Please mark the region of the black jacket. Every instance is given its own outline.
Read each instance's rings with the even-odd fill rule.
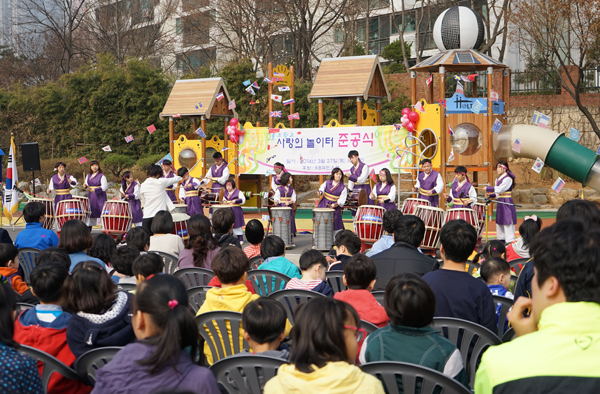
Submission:
[[[218,245],[222,248],[231,245],[235,246],[241,249],[242,249],[239,239],[235,236],[231,234],[223,234],[217,233],[219,234],[215,234],[215,237],[218,241]]]
[[[419,252],[416,247],[406,242],[399,241],[388,249],[371,257],[375,262],[377,269],[377,280],[373,291],[383,291],[392,277],[404,273],[414,273],[421,276],[433,270],[436,260]]]

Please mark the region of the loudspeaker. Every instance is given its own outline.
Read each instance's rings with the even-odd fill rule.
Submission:
[[[25,143],[21,144],[23,167],[23,171],[41,171],[39,155],[38,142],[34,143]]]

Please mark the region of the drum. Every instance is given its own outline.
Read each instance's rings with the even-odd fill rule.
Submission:
[[[287,248],[293,246],[291,228],[291,219],[292,207],[271,207],[271,219],[273,223],[273,235],[280,237],[284,242]]]
[[[421,248],[430,249],[436,249],[438,248],[440,233],[444,220],[444,210],[440,208],[423,205],[416,206],[414,215],[422,219],[425,225],[425,232],[423,240],[421,244]]]
[[[185,204],[174,204],[175,209],[171,212],[174,213],[186,213],[187,211],[187,205]]]
[[[444,224],[452,220],[458,219],[462,219],[466,221],[474,227],[477,232],[479,232],[479,223],[476,214],[474,210],[470,208],[457,208],[451,209],[446,211],[444,220]]]
[[[486,207],[487,206],[483,203],[474,203],[473,205],[473,209],[475,212],[478,223],[478,237],[481,237],[485,229]]]
[[[332,244],[333,244],[334,214],[335,210],[331,208],[313,208],[313,226],[314,230],[313,235],[313,249],[325,251],[329,251]]]
[[[214,205],[219,204],[221,200],[222,201],[225,189],[226,188],[221,188],[219,192],[220,193],[213,193],[212,191],[202,190],[200,193],[200,197],[202,204],[210,205]]]
[[[43,204],[45,208],[45,216],[42,224],[45,229],[54,230],[55,218],[55,204],[53,199],[43,198],[33,198],[28,201],[31,202],[38,202]]]
[[[91,209],[89,199],[88,197],[78,196],[72,196],[72,199],[78,200],[81,202],[86,218],[89,218],[91,215]]]
[[[189,220],[190,216],[184,213],[173,213],[172,215],[174,226],[173,233],[179,236],[182,240],[186,246],[189,239],[189,236],[187,228],[187,221]]]
[[[357,191],[348,192],[348,196],[344,208],[353,208],[355,209],[368,203],[368,198],[366,190],[360,189],[355,190]]]
[[[59,232],[66,221],[75,219],[83,221],[86,217],[80,200],[69,199],[60,201],[56,205],[56,219],[57,229]]]
[[[116,238],[120,235],[126,233],[131,229],[132,223],[132,216],[130,204],[126,201],[110,200],[105,202],[100,216],[102,225],[102,231]]]
[[[407,198],[404,202],[401,209],[402,213],[406,215],[414,215],[417,206],[422,205],[427,206],[431,206],[431,204],[429,200],[413,198]]]
[[[386,210],[381,206],[364,205],[359,207],[358,208],[354,220],[354,228],[357,235],[364,243],[374,243],[382,237],[384,231],[383,226],[383,216]]]

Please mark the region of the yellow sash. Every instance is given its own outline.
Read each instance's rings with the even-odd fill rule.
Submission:
[[[326,192],[324,192],[324,197],[328,200],[333,202],[337,202],[339,200],[339,196],[333,195]]]
[[[194,190],[190,191],[186,191],[185,194],[186,197],[191,197],[198,196],[198,192],[197,190]]]
[[[512,192],[510,191],[506,192],[503,192],[498,194],[498,198],[511,198],[512,194]]]
[[[57,195],[66,195],[70,194],[70,189],[57,189],[55,190]]]

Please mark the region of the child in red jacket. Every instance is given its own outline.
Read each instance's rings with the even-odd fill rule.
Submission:
[[[351,305],[358,313],[361,320],[367,321],[381,328],[385,326],[389,323],[389,318],[383,306],[379,304],[371,293],[376,281],[377,271],[376,265],[372,259],[362,254],[356,254],[349,259],[344,265],[344,270],[343,282],[348,288],[348,290],[336,293],[333,298],[346,302]]]
[[[19,266],[18,249],[12,244],[4,243],[0,243],[0,274],[7,278],[8,282],[15,291],[21,295],[29,289],[28,285],[24,282],[18,272]]]
[[[69,275],[67,268],[58,262],[49,262],[35,268],[32,272],[30,277],[34,294],[40,299],[40,304],[33,308],[27,310],[20,314],[15,323],[14,340],[20,344],[30,346],[54,356],[68,366],[72,366],[76,358],[67,344],[66,335],[67,326],[71,315],[63,311],[61,306],[65,300],[63,292],[64,283]],[[87,394],[93,388],[77,381],[67,379],[58,374],[54,374],[50,379],[48,389],[49,394],[78,393]],[[43,368],[41,364],[39,370],[41,375]]]

